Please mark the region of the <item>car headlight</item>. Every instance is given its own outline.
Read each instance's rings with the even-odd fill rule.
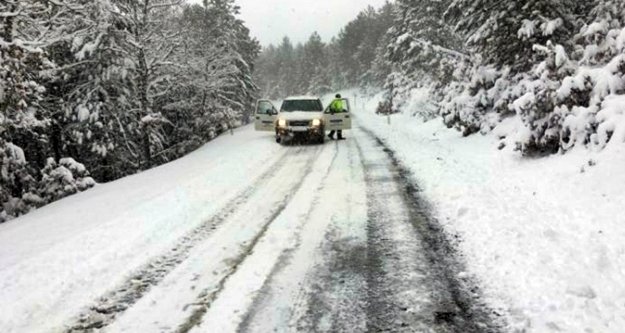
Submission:
[[[313,119],[312,124],[312,126],[317,127],[321,126],[321,120],[319,119]]]
[[[279,119],[278,122],[278,126],[281,127],[287,127],[287,121],[284,119]]]

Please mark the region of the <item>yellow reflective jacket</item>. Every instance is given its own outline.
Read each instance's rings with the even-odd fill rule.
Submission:
[[[330,105],[330,111],[335,113],[339,113],[343,112],[344,108],[344,104],[342,99],[335,99]]]

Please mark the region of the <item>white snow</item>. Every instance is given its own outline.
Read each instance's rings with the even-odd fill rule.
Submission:
[[[524,19],[522,25],[522,27],[518,30],[517,34],[519,38],[530,38],[534,35],[536,27],[536,23],[534,21],[530,20]]]
[[[598,112],[597,119],[600,124],[597,131],[597,143],[603,147],[608,143],[608,139],[610,138],[611,146],[618,151],[625,144],[625,96],[621,95],[620,96],[612,95],[605,99],[602,110]]]
[[[21,148],[11,143],[7,143],[7,148],[8,148],[12,158],[19,162],[24,163],[26,162],[26,160],[24,152]]]
[[[543,36],[550,36],[554,34],[554,32],[564,24],[564,21],[560,18],[558,18],[553,20],[549,20],[541,25],[542,30],[543,32]]]
[[[63,158],[61,159],[60,159],[59,163],[64,166],[75,172],[82,173],[83,173],[87,170],[83,164],[79,163],[72,158]]]
[[[605,21],[598,22],[594,22],[587,27],[583,32],[583,36],[591,36],[597,34],[605,34],[608,30],[609,26],[608,22],[604,20]]]
[[[499,136],[509,135],[522,128],[517,117],[507,119],[487,136],[477,135],[464,139],[458,132],[445,128],[440,119],[424,123],[409,115],[415,110],[404,110],[404,114],[393,116],[389,125],[373,113],[380,96],[369,101],[357,120],[379,135],[411,170],[435,208],[437,216],[449,233],[460,235],[459,247],[468,263],[468,273],[477,278],[490,305],[501,310],[510,322],[510,332],[622,332],[625,322],[625,219],[624,211],[625,195],[625,125],[623,96],[609,96],[603,104],[601,133],[612,132],[616,138],[609,147],[598,153],[578,147],[567,154],[538,159],[523,159],[510,147],[498,152]]]
[[[507,118],[489,134],[464,138],[456,131],[445,128],[440,119],[424,122],[414,117],[414,109],[428,106],[427,93],[413,92],[402,114],[384,118],[373,114],[381,96],[369,98],[349,90],[342,95],[352,99],[356,124],[376,132],[411,171],[433,206],[436,216],[450,234],[459,236],[458,246],[468,266],[462,276],[476,278],[487,302],[508,320],[510,332],[584,332],[620,333],[625,325],[625,208],[625,98],[621,95],[608,95],[599,110],[575,110],[575,116],[581,119],[595,113],[600,126],[595,141],[608,143],[602,151],[575,147],[569,153],[540,159],[524,159],[512,150],[515,136],[525,134],[518,117]],[[216,213],[278,159],[285,148],[275,144],[270,133],[261,134],[248,127],[218,139],[186,157],[162,167],[81,193],[50,205],[18,219],[0,225],[0,325],[3,333],[60,331],[96,299],[128,279],[135,270],[154,257],[170,249],[178,239]],[[295,264],[280,279],[292,277],[280,299],[297,299],[295,282],[312,263],[304,262],[321,238],[319,231],[346,216],[340,214],[330,219],[325,198],[332,195],[347,196],[363,204],[362,182],[345,187],[335,185],[359,177],[353,170],[331,173],[326,180],[333,183],[332,193],[311,194],[327,169],[335,149],[329,144],[321,148],[319,162],[312,168],[304,185],[231,278],[213,309],[230,309],[226,312],[208,311],[205,322],[196,329],[211,331],[210,322],[228,331],[240,323],[243,310],[247,308],[282,251],[294,248],[296,230],[309,239],[303,242]],[[252,204],[234,214],[228,228],[218,229],[214,237],[193,249],[188,260],[177,267],[159,284],[108,328],[110,332],[173,329],[190,313],[180,310],[196,300],[198,293],[223,278],[232,267],[231,260],[242,254],[270,212]],[[286,168],[263,189],[249,200],[271,206],[285,199],[285,190],[302,177]],[[364,213],[361,206],[343,228],[358,227]],[[80,171],[80,166],[68,159],[59,163]],[[350,157],[343,152],[334,163],[346,163]],[[587,122],[571,119],[571,128]],[[294,163],[306,163],[305,159],[295,156]],[[496,149],[502,142],[508,144],[502,151]]]
[[[564,47],[560,45],[556,45],[555,47],[556,55],[555,59],[556,65],[558,68],[565,64],[569,60],[568,56]]]
[[[83,122],[89,120],[90,114],[90,112],[88,108],[84,105],[80,105],[76,107],[77,116],[77,120],[81,122]]]
[[[178,239],[218,210],[255,179],[263,168],[268,167],[271,160],[278,158],[277,152],[281,147],[275,144],[270,134],[260,135],[248,128],[237,131],[237,135],[220,138],[188,156],[170,164],[112,183],[103,185],[52,204],[21,218],[0,225],[0,325],[3,333],[59,331],[69,320],[100,296],[128,278],[131,273],[152,257],[165,251]]]

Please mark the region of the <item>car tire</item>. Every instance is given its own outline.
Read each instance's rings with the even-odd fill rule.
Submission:
[[[317,138],[317,143],[323,145],[325,142],[325,137],[326,137],[325,133],[325,129],[322,127],[320,130],[320,134],[318,140]]]
[[[283,135],[280,135],[279,138],[280,142],[279,143],[284,146],[287,145],[288,140],[286,140],[287,137]]]

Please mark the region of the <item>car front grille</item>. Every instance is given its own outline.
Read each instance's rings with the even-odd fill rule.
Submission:
[[[299,121],[295,120],[297,121],[289,121],[289,126],[310,126],[311,121]]]

